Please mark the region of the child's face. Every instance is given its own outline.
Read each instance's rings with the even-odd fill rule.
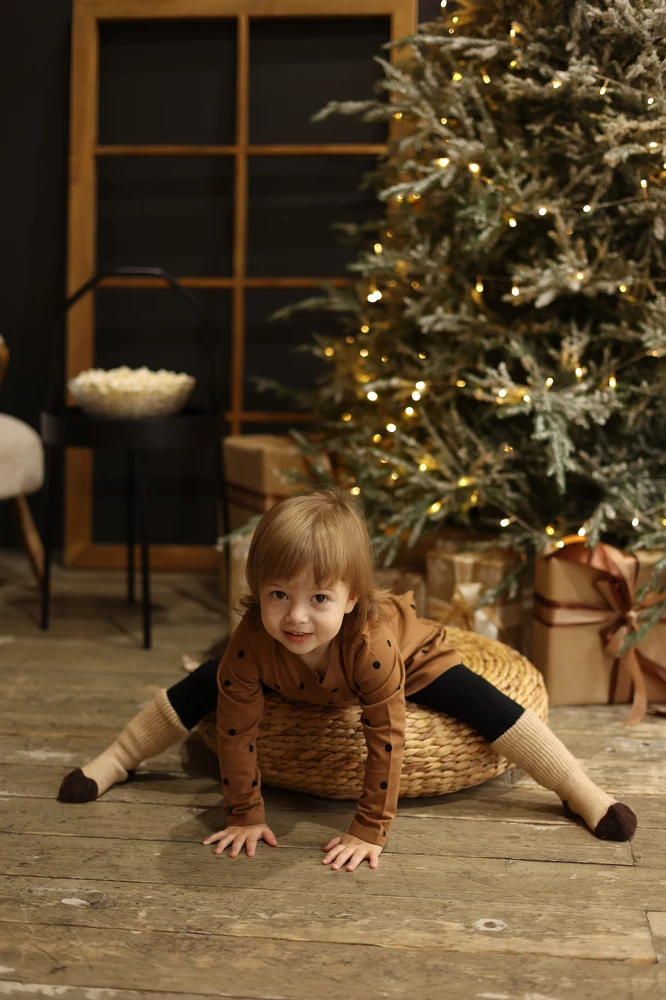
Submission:
[[[292,652],[299,654],[311,654],[316,651],[323,652],[340,630],[344,616],[354,608],[357,600],[340,580],[332,587],[318,589],[310,567],[299,576],[291,580],[270,580],[262,587],[260,597],[262,622],[267,632]]]

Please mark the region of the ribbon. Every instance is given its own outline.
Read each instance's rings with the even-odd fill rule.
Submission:
[[[535,617],[548,627],[600,625],[599,633],[604,650],[614,659],[609,688],[609,702],[629,702],[633,686],[633,707],[622,725],[635,725],[643,719],[648,707],[647,693],[644,674],[649,673],[658,678],[666,685],[666,667],[647,657],[640,649],[640,644],[633,645],[622,654],[620,650],[627,635],[639,629],[641,613],[659,601],[662,596],[650,592],[641,604],[637,604],[635,595],[639,566],[637,557],[605,543],[599,543],[592,550],[577,540],[550,554],[547,558],[564,560],[601,571],[604,575],[595,581],[595,587],[606,603],[606,608],[580,602],[553,601],[540,594],[535,594]],[[666,622],[666,614],[659,622]]]
[[[487,607],[478,609],[476,607],[484,586],[479,582],[457,583],[449,603],[439,599],[436,603],[441,609],[437,609],[443,620],[448,624],[481,634],[494,639],[498,639],[501,627],[491,608]]]

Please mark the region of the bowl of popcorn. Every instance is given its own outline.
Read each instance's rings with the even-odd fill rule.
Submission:
[[[138,369],[123,367],[107,370],[94,368],[83,371],[68,381],[68,388],[83,411],[90,416],[102,419],[139,419],[174,415],[182,408],[195,386],[196,379],[188,374],[164,370],[154,371],[144,366]]]

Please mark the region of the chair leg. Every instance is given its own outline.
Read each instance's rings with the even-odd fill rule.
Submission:
[[[147,484],[144,472],[140,469],[137,479],[138,516],[141,551],[142,577],[142,601],[144,644],[145,649],[151,649],[151,620],[150,587],[149,547],[147,535]]]
[[[129,604],[135,604],[135,590],[134,586],[135,568],[134,563],[135,529],[134,509],[135,503],[135,458],[133,450],[128,450],[127,455],[126,506],[127,555],[127,599]]]
[[[27,500],[23,494],[12,499],[15,514],[24,545],[27,551],[32,568],[39,585],[43,586],[44,572],[44,551],[41,539],[34,522]]]
[[[44,508],[45,512],[43,579],[42,586],[41,628],[45,630],[49,628],[51,586],[51,566],[54,535],[55,510],[54,497],[54,471],[55,449],[51,446],[45,446]]]

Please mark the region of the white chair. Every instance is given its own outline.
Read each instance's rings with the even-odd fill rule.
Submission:
[[[26,496],[35,492],[42,487],[44,475],[44,463],[43,446],[39,434],[26,423],[8,414],[0,413],[0,500],[9,500],[13,506],[21,535],[38,582],[43,582],[44,556],[42,543],[32,517]],[[4,340],[0,336],[0,383],[4,374],[9,356]]]

